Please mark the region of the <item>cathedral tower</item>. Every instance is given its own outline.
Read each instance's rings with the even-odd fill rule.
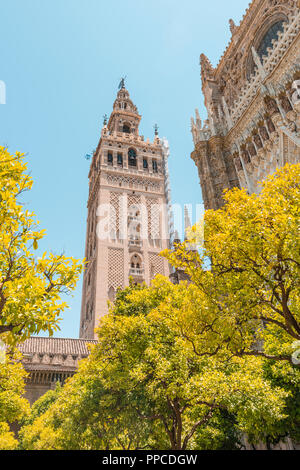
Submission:
[[[167,140],[159,138],[156,125],[153,143],[139,134],[139,126],[141,119],[136,106],[132,102],[122,79],[110,118],[105,117],[100,140],[91,163],[89,175],[89,192],[85,256],[87,265],[84,275],[80,327],[80,338],[94,338],[94,330],[98,323],[100,317],[108,313],[108,301],[113,302],[118,288],[123,288],[128,285],[130,277],[136,282],[149,284],[156,274],[169,275],[169,266],[167,261],[159,255],[160,251],[169,247],[170,219],[169,215],[170,201],[170,192],[168,184],[168,162],[169,150]]]

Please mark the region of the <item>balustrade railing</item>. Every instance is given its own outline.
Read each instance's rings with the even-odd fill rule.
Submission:
[[[130,268],[129,273],[129,275],[135,276],[139,276],[143,275],[144,271],[144,269],[138,268]]]

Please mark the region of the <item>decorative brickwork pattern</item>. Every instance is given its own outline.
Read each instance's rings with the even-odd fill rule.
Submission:
[[[150,280],[153,280],[156,275],[159,274],[164,275],[164,260],[162,257],[155,253],[149,253],[149,257],[150,275]]]
[[[109,184],[121,187],[133,189],[132,188],[138,189],[143,191],[156,192],[161,192],[162,186],[159,182],[153,181],[149,179],[145,180],[144,178],[135,178],[123,176],[119,176],[108,174],[106,176],[107,181]]]
[[[112,287],[116,290],[124,287],[124,253],[122,249],[109,248],[108,253],[108,288]]]
[[[161,235],[160,224],[160,207],[159,203],[157,199],[149,198],[147,198],[146,203],[147,208],[148,224],[148,235],[149,241],[154,240],[159,240]]]
[[[121,194],[117,192],[112,192],[111,190],[110,195],[110,237],[113,241],[119,238],[120,228],[120,198]]]

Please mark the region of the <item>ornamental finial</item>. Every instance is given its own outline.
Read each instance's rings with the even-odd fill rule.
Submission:
[[[229,22],[230,30],[233,35],[236,32],[237,28],[237,27],[234,21],[232,20],[234,19],[230,19]]]

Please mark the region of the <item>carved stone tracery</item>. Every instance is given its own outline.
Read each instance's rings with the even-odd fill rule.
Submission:
[[[212,67],[208,58],[202,53],[200,62],[201,66],[202,88],[204,94],[208,117],[203,127],[198,111],[196,114],[196,120],[192,119],[192,132],[195,148],[192,157],[197,165],[206,208],[214,208],[222,205],[222,196],[218,187],[221,178],[225,187],[232,185],[245,186],[249,192],[259,191],[258,182],[262,180],[284,162],[300,161],[300,111],[295,98],[297,94],[294,83],[300,79],[300,6],[297,0],[253,0],[239,26],[230,21],[232,36],[230,43],[216,68]],[[211,142],[221,136],[223,140],[222,153],[213,154],[211,150]],[[232,163],[230,173],[228,162]],[[251,74],[246,72],[252,67]]]

